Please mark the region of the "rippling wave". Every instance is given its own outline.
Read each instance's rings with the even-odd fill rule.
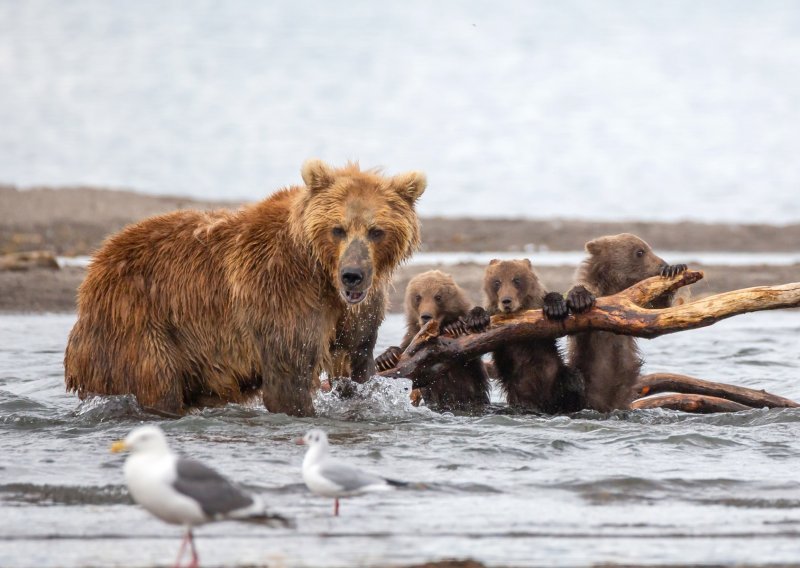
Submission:
[[[757,563],[793,561],[800,530],[800,483],[796,466],[800,448],[800,409],[756,409],[735,414],[693,415],[661,409],[604,413],[584,411],[571,416],[541,416],[509,411],[496,388],[488,413],[476,417],[442,414],[409,404],[410,381],[377,378],[357,387],[352,397],[320,392],[315,400],[318,417],[300,419],[269,413],[258,403],[197,410],[174,420],[145,411],[129,396],[78,399],[64,392],[60,349],[74,318],[57,316],[7,317],[0,330],[0,502],[7,520],[1,542],[15,547],[9,566],[157,565],[171,559],[181,531],[161,524],[130,503],[122,476],[122,457],[108,453],[109,444],[143,421],[160,424],[180,452],[207,462],[251,491],[262,495],[271,509],[296,519],[296,531],[272,533],[246,526],[213,525],[198,531],[201,554],[215,565],[259,565],[276,556],[284,566],[381,566],[398,558],[398,549],[410,563],[436,559],[453,550],[493,565],[587,564],[587,559],[612,563]],[[797,352],[797,314],[774,312],[732,319],[700,332],[677,334],[642,344],[649,371],[670,370],[766,389],[791,398],[800,398],[796,359],[786,355]],[[370,471],[411,483],[408,489],[345,500],[340,519],[331,518],[331,501],[308,494],[299,474],[304,450],[293,442],[312,426],[328,430],[335,455]],[[402,317],[391,315],[382,331],[378,349],[396,342],[403,330]]]

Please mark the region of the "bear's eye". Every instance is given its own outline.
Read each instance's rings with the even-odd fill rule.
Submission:
[[[415,301],[417,304],[420,303],[422,298],[420,294],[417,294],[415,297]]]
[[[434,300],[438,303],[439,302],[441,302],[442,298],[441,294],[438,294],[434,296]]]
[[[384,234],[384,230],[377,228],[371,228],[368,232],[368,238],[373,241],[377,241],[383,238]]]
[[[493,284],[495,291],[499,290],[501,285],[501,281],[499,280],[495,280],[493,283]]]
[[[642,257],[644,255],[645,251],[642,249],[638,249],[636,252],[636,256],[638,257]]]
[[[332,235],[335,237],[333,238],[342,239],[346,237],[346,232],[344,228],[340,227],[337,226],[332,229]]]
[[[519,277],[515,277],[512,281],[515,287],[519,288],[521,284],[521,278]]]

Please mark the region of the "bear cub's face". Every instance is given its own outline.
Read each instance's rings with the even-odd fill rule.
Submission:
[[[374,171],[361,171],[357,164],[351,164],[339,169],[333,168],[319,160],[310,160],[303,165],[302,176],[309,192],[302,205],[301,216],[304,236],[309,242],[316,256],[327,268],[343,300],[349,304],[357,304],[364,300],[372,287],[374,279],[385,280],[399,263],[408,258],[419,245],[419,225],[414,205],[425,189],[427,183],[424,174],[414,171],[388,178]]]
[[[647,278],[659,275],[667,263],[653,252],[652,248],[644,241],[633,234],[624,233],[622,234],[602,237],[586,243],[586,249],[591,256],[588,262],[597,268],[596,274],[603,285],[603,293],[610,294],[619,292]]]
[[[405,303],[408,326],[414,325],[420,328],[432,320],[437,320],[442,327],[454,322],[466,314],[470,306],[465,294],[458,286],[450,275],[437,270],[433,270],[415,276],[409,283],[406,290]]]
[[[493,259],[485,271],[484,284],[484,290],[487,300],[487,310],[492,313],[513,313],[521,309],[530,309],[531,303],[543,296],[544,292],[536,275],[533,271],[531,262],[527,259],[503,261]]]

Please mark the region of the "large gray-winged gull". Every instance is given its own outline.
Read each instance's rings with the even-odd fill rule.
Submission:
[[[159,519],[168,523],[182,525],[187,529],[176,560],[176,567],[180,562],[188,541],[192,556],[190,566],[196,567],[199,563],[194,543],[192,529],[196,526],[215,521],[232,520],[254,522],[287,527],[290,523],[285,518],[267,513],[264,505],[258,496],[248,494],[235,486],[214,470],[197,461],[180,457],[170,450],[163,432],[158,426],[148,425],[133,429],[124,440],[113,442],[111,452],[131,451],[131,455],[126,459],[124,467],[125,480],[133,500]]]
[[[326,434],[323,430],[312,429],[303,438],[296,440],[297,444],[308,446],[302,467],[302,473],[305,484],[315,494],[335,498],[334,509],[334,515],[339,516],[339,498],[361,494],[367,492],[388,490],[407,485],[407,483],[380,477],[360,470],[350,465],[338,461],[330,457],[328,439]]]

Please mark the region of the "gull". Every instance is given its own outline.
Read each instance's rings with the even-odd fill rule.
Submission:
[[[198,567],[198,557],[194,542],[192,528],[206,523],[225,520],[247,521],[279,526],[289,526],[289,521],[281,516],[268,514],[259,496],[247,494],[214,470],[197,461],[180,457],[170,449],[163,431],[155,425],[146,425],[132,430],[125,439],[114,442],[111,447],[112,452],[130,451],[130,456],[125,460],[124,473],[127,486],[134,501],[156,517],[165,522],[184,526],[186,531],[174,566],[179,566],[187,543],[191,550],[191,567]]]
[[[312,429],[302,438],[296,440],[296,444],[309,446],[302,464],[302,473],[305,484],[313,493],[323,496],[334,498],[334,516],[339,516],[339,498],[357,495],[367,492],[388,490],[407,485],[407,483],[381,477],[362,471],[350,465],[338,461],[330,457],[328,438],[324,431],[317,429]]]

